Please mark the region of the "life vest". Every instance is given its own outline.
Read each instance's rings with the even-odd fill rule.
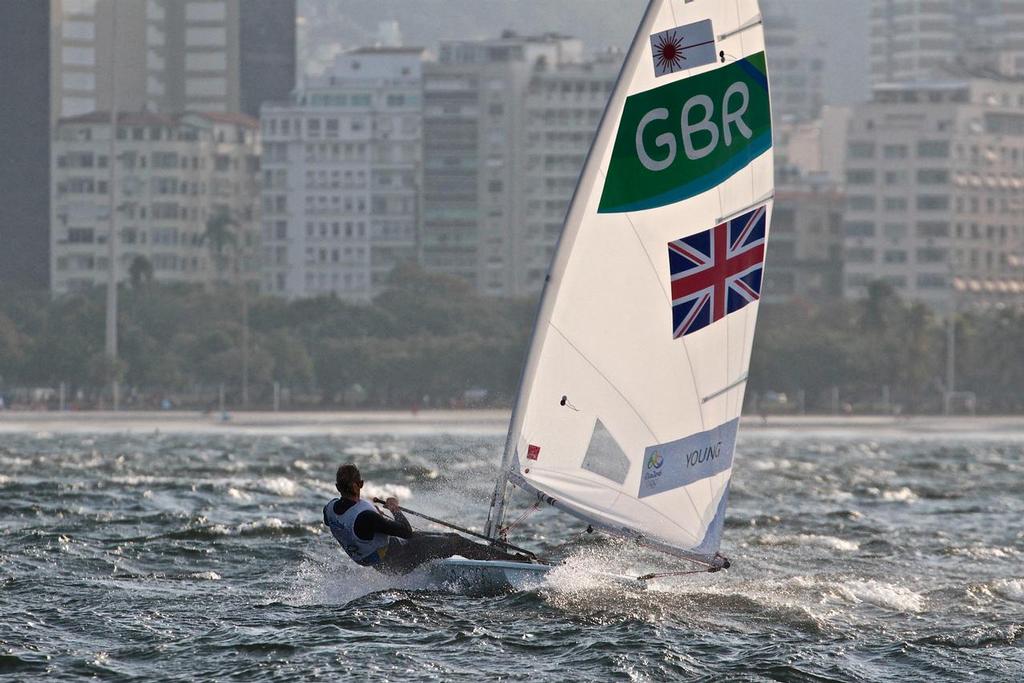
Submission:
[[[386,534],[377,533],[369,540],[364,540],[355,533],[354,526],[356,519],[362,512],[371,511],[377,514],[376,508],[367,500],[360,500],[346,510],[342,515],[338,515],[334,510],[335,503],[340,499],[331,499],[324,509],[324,521],[337,541],[355,563],[365,566],[372,566],[381,562],[390,538]]]

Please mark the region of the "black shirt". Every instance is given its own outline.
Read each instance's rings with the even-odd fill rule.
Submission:
[[[371,540],[376,532],[405,539],[411,538],[413,532],[410,524],[404,515],[400,512],[394,512],[395,520],[388,519],[376,511],[366,510],[358,515],[353,526],[354,533],[361,539],[367,541]],[[340,517],[358,501],[341,498],[334,505],[334,513]]]

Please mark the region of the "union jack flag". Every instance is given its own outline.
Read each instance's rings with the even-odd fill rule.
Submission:
[[[766,235],[766,205],[706,231],[672,242],[668,245],[672,292],[673,338],[678,338],[697,331],[759,299],[761,291]]]

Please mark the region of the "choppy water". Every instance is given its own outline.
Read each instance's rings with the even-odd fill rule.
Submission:
[[[872,440],[856,433],[824,435],[745,431],[741,440],[723,550],[735,561],[730,572],[659,581],[643,593],[600,583],[578,568],[599,567],[635,574],[669,567],[668,559],[594,537],[579,537],[580,524],[550,509],[526,520],[517,540],[547,551],[569,553],[569,565],[538,590],[486,596],[423,589],[412,579],[391,582],[348,563],[319,523],[320,508],[332,492],[333,470],[342,459],[359,461],[372,493],[396,492],[412,507],[477,524],[482,523],[501,436],[295,437],[256,435],[3,435],[0,439],[0,677],[27,680],[57,673],[63,678],[147,679],[406,680],[846,680],[1021,680],[1024,673],[1024,435],[993,439],[934,435]]]

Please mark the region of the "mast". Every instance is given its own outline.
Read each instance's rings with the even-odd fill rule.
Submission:
[[[515,456],[517,436],[520,430],[526,394],[523,389],[527,377],[536,366],[544,334],[538,334],[543,320],[547,319],[554,302],[555,289],[551,286],[558,274],[559,266],[566,261],[568,249],[563,249],[564,226],[573,212],[583,209],[576,205],[580,187],[579,180],[570,203],[567,216],[555,247],[555,255],[543,287],[528,349],[527,359],[522,372],[512,412],[501,463],[490,505],[485,533],[490,538],[498,538],[503,521],[509,486],[509,468]],[[623,76],[638,61],[643,45],[641,38],[646,35],[655,15],[655,9],[664,0],[650,0],[636,31],[598,126],[598,136],[606,127],[610,112],[619,109],[626,98],[622,83]],[[587,154],[580,176],[581,180],[586,175],[592,165],[600,163],[593,153],[598,141],[596,135]]]

